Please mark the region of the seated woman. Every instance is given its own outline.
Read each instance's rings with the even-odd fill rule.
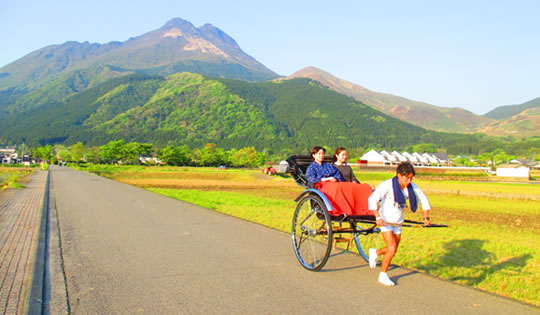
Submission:
[[[353,171],[351,167],[347,165],[348,153],[346,149],[340,146],[335,152],[332,158],[334,165],[340,173],[344,181],[349,182],[360,183],[355,176]]]
[[[323,163],[326,149],[316,145],[312,150],[311,155],[314,161],[313,163],[309,165],[306,172],[306,176],[310,184],[314,185],[314,187],[324,193],[330,202],[333,208],[331,215],[337,216],[342,214],[349,215],[373,215],[369,210],[368,203],[368,199],[372,192],[371,186],[364,184],[358,184],[344,181],[339,171],[332,164]]]

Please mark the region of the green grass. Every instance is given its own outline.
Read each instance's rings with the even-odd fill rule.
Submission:
[[[0,167],[0,189],[11,188],[25,188],[19,181],[31,171],[31,170],[27,168],[15,167]]]
[[[233,192],[211,191],[188,190],[153,188],[148,188],[148,190],[180,200],[186,201],[203,207],[261,224],[271,228],[283,231],[290,231],[292,216],[292,210],[295,206],[295,201],[280,200],[250,196],[244,194]]]

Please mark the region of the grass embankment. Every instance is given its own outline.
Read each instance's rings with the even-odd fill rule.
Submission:
[[[540,294],[537,286],[540,275],[540,244],[537,239],[540,229],[540,216],[539,185],[480,182],[426,180],[419,176],[415,181],[427,194],[432,206],[431,221],[451,225],[444,229],[405,229],[399,251],[393,263],[409,268],[540,306]],[[93,171],[122,182],[143,187],[155,192],[259,223],[273,228],[289,232],[293,213],[296,204],[293,200],[303,189],[295,184],[291,178],[270,177],[253,170],[221,170],[206,168],[97,167]],[[360,181],[376,186],[382,181],[391,177],[393,173],[374,173],[358,172],[357,177]],[[415,214],[407,213],[407,219],[422,220],[422,210]]]
[[[0,190],[8,188],[22,188],[24,187],[22,183],[24,177],[33,171],[31,168],[23,167],[15,167],[9,166],[11,167],[0,166]]]

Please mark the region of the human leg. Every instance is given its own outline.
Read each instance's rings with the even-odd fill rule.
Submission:
[[[387,246],[377,251],[377,253],[383,254],[383,259],[381,269],[378,280],[381,284],[388,286],[393,286],[396,284],[387,276],[387,271],[391,261],[397,251],[400,242],[401,236],[401,229],[386,229],[382,233],[384,239]]]
[[[382,273],[387,271],[392,259],[397,251],[398,246],[400,241],[401,234],[396,234],[392,231],[386,231],[382,232],[383,238],[385,241],[386,246],[383,248],[377,250],[377,255],[382,255],[383,257],[381,268]]]

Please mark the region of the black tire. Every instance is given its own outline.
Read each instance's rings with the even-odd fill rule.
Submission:
[[[374,223],[367,223],[353,222],[351,227],[355,231],[354,235],[355,241],[356,246],[360,255],[365,261],[369,263],[369,248],[381,248],[384,242],[380,233],[380,228]],[[377,264],[381,264],[381,257],[378,257]]]
[[[318,271],[325,265],[330,255],[332,247],[332,228],[331,219],[327,209],[321,199],[314,195],[307,195],[298,202],[294,215],[292,225],[292,238],[294,251],[297,258],[303,267],[311,271]]]

